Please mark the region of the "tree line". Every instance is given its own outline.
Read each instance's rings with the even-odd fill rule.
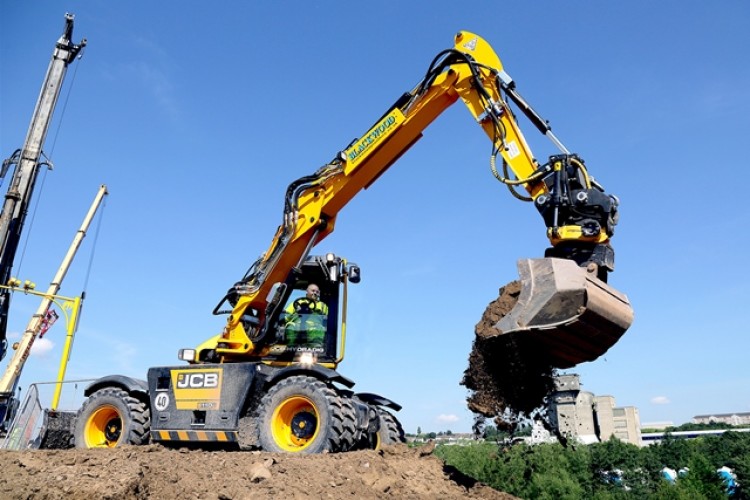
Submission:
[[[450,466],[496,489],[527,499],[552,499],[556,500],[585,498],[598,500],[644,498],[677,500],[714,499],[750,499],[750,433],[729,431],[720,435],[689,439],[677,438],[668,433],[662,441],[646,447],[640,447],[612,438],[608,441],[589,445],[569,445],[565,447],[558,443],[531,445],[523,444],[509,445],[487,442],[463,446],[438,446],[435,453]],[[736,485],[732,489],[717,472],[720,467],[730,467],[736,476]],[[682,472],[675,480],[669,481],[662,472],[666,468]]]

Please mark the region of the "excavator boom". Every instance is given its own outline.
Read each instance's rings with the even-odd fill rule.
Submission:
[[[547,124],[519,94],[511,77],[506,73],[496,53],[484,39],[467,31],[456,34],[454,47],[437,54],[422,80],[410,91],[397,100],[367,132],[336,154],[333,159],[313,173],[290,183],[285,196],[283,219],[267,250],[231,290],[213,312],[230,314],[224,331],[197,347],[194,362],[217,362],[251,360],[266,355],[275,340],[274,326],[291,291],[295,271],[314,247],[333,231],[337,214],[359,192],[373,183],[421,137],[424,129],[454,103],[461,99],[492,142],[491,172],[518,199],[532,203],[544,219],[550,244],[542,260],[520,262],[523,290],[515,311],[497,325],[498,334],[537,334],[540,348],[560,368],[595,359],[612,346],[632,322],[633,314],[626,297],[605,284],[608,273],[614,269],[614,253],[609,241],[618,218],[618,199],[610,195],[590,176],[583,160],[566,149]],[[511,104],[518,108],[561,152],[543,165],[537,162],[519,127]],[[231,310],[220,310],[225,300],[231,304]]]

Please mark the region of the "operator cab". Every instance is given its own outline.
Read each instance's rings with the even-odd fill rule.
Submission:
[[[287,292],[275,322],[276,341],[263,360],[274,362],[297,362],[330,364],[334,365],[342,360],[337,357],[344,351],[338,347],[345,339],[338,333],[345,331],[346,315],[346,290],[349,282],[356,283],[360,281],[360,269],[354,264],[349,264],[343,259],[332,254],[322,256],[309,256],[295,272],[294,281]]]

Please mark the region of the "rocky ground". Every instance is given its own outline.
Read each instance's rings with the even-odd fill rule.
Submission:
[[[96,450],[52,450],[0,451],[0,498],[5,499],[178,499],[215,499],[219,500],[280,498],[435,499],[470,498],[509,499],[516,498],[488,487],[446,465],[431,453],[434,446],[410,448],[405,445],[390,446],[383,449],[334,454],[300,455],[178,449],[150,445]],[[500,289],[499,297],[489,304],[475,330],[476,335],[463,383],[471,392],[467,402],[471,410],[480,415],[493,418],[497,427],[511,429],[518,419],[540,407],[552,387],[553,370],[533,356],[533,346],[524,345],[523,339],[501,334],[493,325],[516,304],[521,287],[519,282],[513,282]]]
[[[446,465],[432,454],[431,446],[412,448],[402,445],[387,447],[382,450],[318,455],[282,455],[257,452],[239,452],[169,449],[156,445],[96,450],[60,450],[0,451],[0,499],[104,499],[115,500],[134,499],[187,500],[192,499],[225,500],[286,498],[293,499],[331,498],[376,499],[387,498],[410,499],[432,499],[473,498],[506,500],[516,498],[481,484]]]

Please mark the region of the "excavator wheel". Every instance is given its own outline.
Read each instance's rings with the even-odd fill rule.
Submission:
[[[356,425],[351,407],[346,405],[335,389],[317,379],[306,376],[293,376],[283,380],[271,387],[261,400],[258,411],[259,422],[258,442],[263,450],[271,452],[282,452],[312,454],[317,453],[347,451],[354,446],[354,438],[353,431]]]
[[[357,411],[351,397],[344,394],[339,394],[342,405],[342,410],[345,416],[342,422],[341,445],[339,451],[343,452],[356,450],[362,448],[360,445],[363,439],[364,432],[357,427],[358,417]]]
[[[378,406],[377,411],[379,419],[379,429],[373,439],[373,448],[377,450],[385,446],[397,444],[406,442],[405,432],[401,424],[396,417],[389,412],[379,407]]]
[[[115,388],[106,388],[95,392],[89,397],[78,412],[74,433],[75,447],[80,448],[113,448],[125,445],[137,445],[146,444],[149,438],[150,412],[146,405],[137,399],[132,397],[125,391]]]

